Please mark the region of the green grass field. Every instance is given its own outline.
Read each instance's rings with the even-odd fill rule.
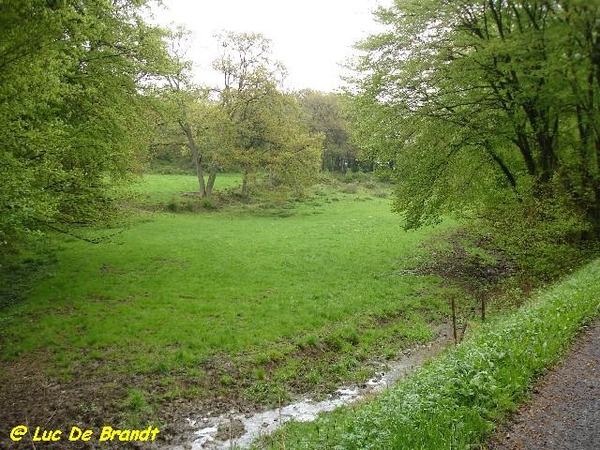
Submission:
[[[145,174],[140,181],[132,186],[131,190],[135,197],[135,201],[139,204],[146,205],[166,204],[180,199],[182,193],[193,193],[199,191],[199,184],[196,176],[186,175],[169,175]],[[216,191],[222,190],[240,185],[241,179],[238,174],[219,174],[216,179],[215,186]]]
[[[308,201],[239,206],[203,213],[138,212],[126,230],[94,230],[87,233],[122,232],[96,245],[70,237],[54,236],[58,260],[32,289],[26,300],[0,311],[2,327],[0,356],[9,362],[42,352],[46,360],[45,370],[67,383],[75,379],[92,364],[95,375],[112,373],[145,379],[150,403],[185,396],[196,400],[219,393],[255,404],[271,404],[290,395],[290,390],[320,391],[347,379],[364,379],[373,368],[364,367],[369,360],[394,356],[400,348],[431,338],[430,323],[442,320],[449,310],[436,278],[399,273],[409,256],[432,234],[431,228],[409,233],[401,231],[401,219],[390,211],[389,201],[380,196],[381,187],[372,190],[342,185],[342,189],[324,185]],[[194,189],[195,177],[153,175],[135,188],[143,194],[140,204],[160,203]],[[236,185],[236,176],[221,177],[221,188]],[[162,387],[159,399],[153,387],[159,378]]]

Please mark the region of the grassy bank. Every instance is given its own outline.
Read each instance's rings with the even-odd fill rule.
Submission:
[[[455,449],[472,448],[483,443],[498,421],[510,411],[527,395],[528,385],[549,366],[558,360],[583,323],[590,320],[600,312],[600,260],[596,260],[560,283],[533,298],[529,303],[512,315],[498,318],[477,330],[463,343],[384,394],[371,401],[353,408],[348,408],[323,416],[311,424],[291,424],[264,443],[263,447],[280,448],[293,449],[335,448],[340,449]]]

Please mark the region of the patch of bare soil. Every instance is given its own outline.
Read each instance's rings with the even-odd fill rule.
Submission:
[[[32,355],[24,356],[17,360],[0,362],[0,450],[15,449],[115,448],[115,444],[101,443],[97,439],[103,426],[124,429],[133,427],[129,413],[134,415],[141,429],[155,423],[160,429],[157,445],[178,445],[190,430],[183,418],[189,417],[199,420],[205,417],[215,417],[233,411],[246,417],[269,406],[242,396],[242,391],[251,380],[243,375],[250,370],[226,358],[214,358],[203,365],[207,375],[201,379],[193,379],[182,374],[169,374],[169,379],[183,390],[190,387],[201,389],[201,395],[181,396],[173,399],[158,401],[166,392],[161,376],[156,374],[132,375],[107,370],[106,362],[94,361],[84,364],[76,364],[74,373],[67,380],[49,375],[48,368],[52,366],[52,355],[41,351]],[[12,428],[19,425],[26,425],[32,433],[37,426],[42,430],[62,430],[62,436],[59,442],[32,442],[32,434],[27,435],[18,443],[11,441],[10,434]],[[141,411],[128,411],[127,401],[128,393],[134,388],[151,394],[152,409]],[[310,385],[294,379],[286,388],[292,397],[317,394],[320,390],[318,386]],[[335,361],[335,352],[322,351],[315,354],[294,354],[310,367],[325,359]],[[94,438],[88,442],[68,442],[68,435],[72,427],[94,430]],[[244,431],[241,427],[232,428],[229,422],[227,427],[219,430],[220,436],[235,437]],[[118,442],[117,448],[151,448],[150,443]],[[218,381],[223,373],[229,374],[237,383],[227,387]],[[362,361],[365,366],[381,367],[381,361]],[[442,340],[447,340],[450,333],[446,330]]]
[[[181,433],[180,427],[174,424],[180,421],[182,415],[195,413],[199,410],[221,412],[236,404],[216,389],[206,389],[210,394],[203,398],[178,398],[154,405],[155,410],[129,412],[126,403],[129,390],[134,388],[160,395],[165,392],[159,376],[128,375],[104,370],[95,363],[83,366],[79,365],[68,381],[49,375],[45,361],[51,359],[50,355],[39,352],[34,355],[21,357],[18,361],[0,361],[0,449],[58,449],[73,448],[82,449],[115,448],[115,443],[98,442],[98,438],[104,426],[122,429],[132,428],[145,429],[151,424],[158,424],[160,430],[156,443],[169,443]],[[32,438],[37,426],[41,431],[62,430],[60,442],[33,442]],[[88,442],[69,442],[68,436],[74,426],[83,430],[90,429],[94,431],[93,438]],[[30,433],[24,436],[20,442],[13,442],[10,438],[11,429],[20,425],[28,427]],[[151,448],[148,442],[117,442],[118,449],[137,448]],[[175,377],[182,388],[193,381],[183,377]],[[132,425],[131,416],[139,422],[139,426]]]
[[[123,399],[124,391],[122,381],[116,375],[111,379],[94,380],[93,377],[83,377],[75,376],[72,382],[64,383],[44,373],[44,355],[39,353],[34,356],[23,358],[16,362],[0,362],[0,449],[15,448],[37,448],[30,435],[25,436],[17,444],[10,439],[10,433],[13,427],[20,425],[26,426],[33,432],[37,426],[42,430],[62,430],[61,442],[37,442],[37,447],[43,446],[44,449],[64,448],[72,427],[101,429],[104,425],[118,424],[118,417],[114,416],[115,406]],[[93,448],[92,443],[79,442],[76,448]]]
[[[537,383],[532,392],[532,399],[515,413],[508,424],[502,427],[493,438],[487,448],[491,450],[593,450],[600,449],[600,319],[593,324],[586,327],[563,361]]]

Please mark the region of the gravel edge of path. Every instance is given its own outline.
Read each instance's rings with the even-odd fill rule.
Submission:
[[[600,318],[583,327],[578,336],[560,362],[534,384],[530,391],[532,397],[524,404],[502,425],[498,429],[484,449],[493,450],[595,450],[600,449]]]

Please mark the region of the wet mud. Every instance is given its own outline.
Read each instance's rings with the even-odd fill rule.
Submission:
[[[275,409],[249,414],[232,412],[215,417],[203,416],[200,410],[197,418],[182,417],[180,423],[174,426],[182,430],[185,436],[181,444],[164,446],[162,450],[216,450],[236,448],[247,448],[259,437],[270,434],[286,422],[293,421],[305,422],[314,420],[321,413],[331,411],[342,406],[349,405],[385,390],[453,343],[453,331],[450,324],[442,324],[435,329],[435,338],[427,344],[423,344],[404,351],[397,359],[389,363],[376,377],[359,384],[339,388],[324,400],[315,401],[308,397],[300,399],[293,403]]]

